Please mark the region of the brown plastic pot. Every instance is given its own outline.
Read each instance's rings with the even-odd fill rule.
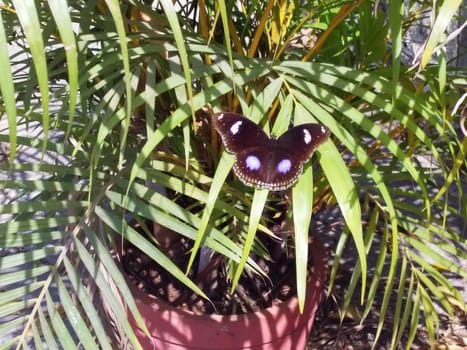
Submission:
[[[147,336],[138,328],[134,320],[131,320],[141,344],[145,350],[153,349],[164,350],[201,349],[205,350],[234,349],[262,349],[267,350],[282,349],[305,349],[308,337],[313,325],[316,311],[322,298],[327,274],[327,260],[326,251],[318,239],[314,238],[310,246],[312,264],[312,269],[307,286],[307,291],[304,312],[300,314],[296,296],[290,299],[263,310],[249,314],[235,315],[199,315],[175,308],[151,295],[144,293],[130,283],[139,310],[152,336]]]

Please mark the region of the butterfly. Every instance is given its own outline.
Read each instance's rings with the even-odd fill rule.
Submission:
[[[245,117],[239,114],[228,112],[212,114],[212,124],[220,136],[227,152],[235,154],[234,172],[245,185],[273,191],[282,191],[291,187],[297,180],[302,172],[304,164],[310,159],[316,148],[327,140],[329,136],[329,129],[319,124],[304,124],[293,127],[277,138],[273,136],[269,138],[261,127]]]

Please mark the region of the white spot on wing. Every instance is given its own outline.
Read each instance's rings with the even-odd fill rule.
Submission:
[[[245,160],[246,167],[250,170],[258,170],[261,166],[261,162],[258,157],[257,157],[253,155],[249,155]]]
[[[307,145],[308,144],[312,141],[312,137],[308,129],[303,129],[304,137],[304,141]]]
[[[283,174],[287,173],[291,170],[292,164],[290,160],[288,159],[283,159],[278,163],[277,168],[278,171]]]
[[[241,125],[242,125],[243,121],[238,121],[234,123],[230,128],[230,132],[234,135],[238,133]]]

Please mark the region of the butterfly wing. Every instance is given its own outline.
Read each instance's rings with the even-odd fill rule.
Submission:
[[[276,140],[272,139],[269,148],[269,153],[265,183],[263,187],[275,191],[284,190],[290,187],[296,182],[303,170],[303,166],[311,157],[316,148],[328,139],[329,135],[328,129],[321,125],[317,124],[304,124],[288,130]]]
[[[235,113],[227,112],[212,114],[212,124],[221,137],[226,150],[230,153],[236,154],[239,152],[260,147],[265,147],[269,143],[269,138],[259,126],[250,120],[243,116]]]
[[[227,112],[225,113],[217,113],[212,116],[212,124],[221,137],[226,150],[230,153],[235,154],[234,172],[243,183],[249,186],[255,186],[261,188],[268,188],[268,178],[270,159],[271,159],[270,146],[271,142],[276,142],[275,140],[271,140],[258,125],[241,115],[233,113]]]
[[[301,174],[303,169],[303,161],[298,160],[297,153],[288,149],[284,150],[277,147],[273,153],[272,153],[270,166],[269,164],[268,178],[267,182],[270,184],[269,189],[275,191],[285,190],[292,186],[297,180]]]
[[[294,161],[290,153],[279,150],[273,146],[277,140],[271,140],[270,147],[264,147],[240,152],[237,154],[234,166],[234,172],[240,179],[244,183],[249,186],[254,186],[263,189],[267,189],[273,191],[281,191],[286,189],[295,183],[302,171],[303,163]]]
[[[278,151],[289,154],[290,159],[294,162],[299,162],[303,164],[309,160],[316,149],[329,138],[329,130],[325,127],[319,124],[311,124],[303,124],[292,128],[287,131],[278,138],[276,147]],[[280,158],[276,160],[280,162]]]

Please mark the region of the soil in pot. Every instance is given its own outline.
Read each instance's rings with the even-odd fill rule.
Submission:
[[[125,242],[120,256],[123,267],[126,271],[139,309],[151,334],[150,337],[144,334],[133,321],[138,338],[145,349],[179,350],[184,349],[255,349],[260,350],[305,349],[309,333],[312,327],[316,310],[323,295],[324,285],[327,274],[327,256],[324,248],[317,239],[312,239],[310,246],[310,267],[304,313],[300,315],[296,295],[295,257],[292,239],[274,239],[258,231],[257,238],[270,255],[268,259],[249,254],[266,273],[267,278],[245,270],[235,291],[230,295],[231,286],[225,262],[221,256],[211,255],[208,264],[196,274],[197,260],[189,277],[202,289],[210,300],[205,300],[176,280],[164,269],[129,243]],[[165,254],[182,269],[186,267],[192,245],[191,241],[179,235],[164,231],[163,227],[156,227],[151,232],[157,232],[157,240],[164,248]],[[285,233],[287,208],[282,208],[281,215],[270,215],[276,219],[271,225],[271,229],[278,237],[287,237]],[[146,223],[145,229],[140,228],[139,233],[150,232],[149,228],[154,227],[154,223]],[[234,238],[236,234],[229,224],[229,231]]]
[[[121,258],[122,264],[130,279],[139,289],[160,299],[177,308],[190,311],[196,314],[219,314],[223,315],[242,314],[256,312],[291,298],[296,295],[294,250],[289,240],[287,248],[284,248],[284,242],[276,241],[259,232],[258,237],[270,252],[287,252],[283,254],[276,254],[275,259],[267,260],[256,256],[255,260],[267,274],[268,278],[252,273],[244,272],[234,293],[230,294],[231,286],[227,277],[227,272],[221,257],[215,255],[211,258],[210,263],[202,272],[196,275],[192,272],[190,275],[207,295],[210,301],[199,296],[174,278],[154,261],[129,243],[125,243]],[[169,257],[183,269],[187,263],[191,246],[191,241],[179,236],[167,250]]]

